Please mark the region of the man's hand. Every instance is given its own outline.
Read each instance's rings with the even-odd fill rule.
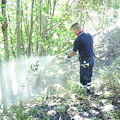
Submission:
[[[64,60],[65,62],[70,60],[69,54],[68,56],[67,54],[64,58]]]
[[[74,56],[76,53],[77,52],[71,51],[69,55],[70,58]]]
[[[77,53],[73,51],[71,52],[70,53],[70,54],[65,56],[64,58],[65,62],[71,60],[69,59]]]

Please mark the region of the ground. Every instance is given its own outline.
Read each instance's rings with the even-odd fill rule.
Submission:
[[[48,66],[53,69],[45,73],[49,73],[52,72],[51,76],[51,80],[50,78],[50,74],[45,74],[49,76],[49,80],[45,83],[51,84],[46,90],[46,92],[44,92],[38,96],[38,97],[31,101],[24,101],[20,103],[17,105],[13,105],[7,110],[1,110],[1,115],[0,119],[3,120],[119,120],[120,118],[120,95],[118,86],[115,84],[113,85],[109,83],[113,81],[110,80],[109,76],[110,73],[110,77],[114,75],[115,77],[115,74],[112,75],[112,68],[108,69],[108,70],[109,74],[107,73],[103,72],[108,77],[100,77],[101,75],[99,68],[95,65],[94,72],[92,80],[92,89],[93,89],[95,93],[93,94],[87,94],[82,88],[82,87],[79,82],[79,74],[78,70],[79,68],[78,63],[72,62],[71,61],[69,65],[67,62],[67,65],[63,64],[63,66],[55,67],[52,63],[52,67]],[[52,77],[56,74],[55,70],[59,73],[58,77]],[[115,89],[111,89],[111,85],[115,87]],[[64,65],[63,72],[61,72],[62,70],[61,69]],[[71,69],[65,69],[67,68],[73,68]],[[75,74],[69,74],[71,73],[77,73]],[[107,79],[110,81],[107,82]],[[63,73],[65,74],[61,75]],[[57,70],[55,68],[57,68]]]
[[[67,92],[68,89],[67,87],[66,90],[62,90],[65,92],[64,93],[62,92],[58,94],[53,92],[44,96],[38,97],[33,101],[29,101],[22,103],[18,106],[13,105],[9,111],[4,111],[4,113],[2,115],[2,119],[8,119],[12,118],[17,119],[25,119],[48,120],[111,120],[120,119],[120,95],[117,95],[113,93],[110,92],[112,91],[100,90],[102,89],[97,89],[97,85],[95,88],[95,94],[88,94],[83,91],[81,87],[80,89],[76,83],[74,83],[75,87],[71,86],[73,88]],[[68,87],[70,85],[66,86]]]

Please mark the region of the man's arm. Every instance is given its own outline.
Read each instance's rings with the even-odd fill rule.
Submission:
[[[73,48],[73,52],[72,50],[68,56],[68,58],[69,58],[73,57],[76,53],[78,48],[78,41],[76,39],[74,42]]]
[[[76,53],[77,52],[71,51],[69,55],[68,54],[68,58],[69,58],[73,57]]]
[[[73,50],[73,52],[72,50],[68,56],[68,58],[69,58],[73,57],[76,53],[79,46],[77,39],[74,41]]]

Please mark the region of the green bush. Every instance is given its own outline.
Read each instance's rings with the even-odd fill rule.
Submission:
[[[118,57],[114,62],[111,67],[110,65],[106,70],[102,72],[101,79],[102,79],[102,83],[101,87],[106,88],[115,92],[119,92],[120,90],[120,86],[119,88],[120,84],[120,70],[115,68],[116,67],[117,67],[120,68],[120,64],[119,66],[120,61],[120,57]],[[113,67],[114,65],[115,67]]]

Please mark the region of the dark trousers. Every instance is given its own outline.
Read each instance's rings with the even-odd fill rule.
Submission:
[[[86,84],[91,82],[91,81],[93,69],[94,63],[94,58],[92,57],[84,60],[80,60],[80,81],[82,85],[88,85]]]

